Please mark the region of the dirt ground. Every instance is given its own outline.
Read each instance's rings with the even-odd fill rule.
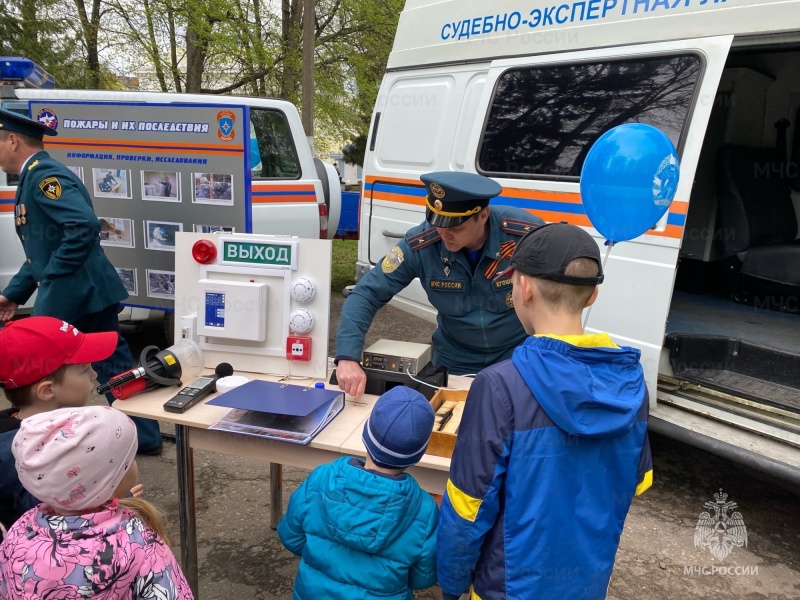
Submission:
[[[611,600],[652,600],[740,598],[750,600],[787,600],[800,598],[800,495],[727,462],[671,440],[654,436],[652,440],[655,466],[654,486],[644,495],[634,500],[620,545],[608,596]],[[283,549],[274,531],[269,528],[268,463],[199,451],[195,454],[201,599],[206,600],[290,599],[298,559]],[[698,518],[720,487],[735,501],[747,527],[747,547],[735,548],[723,562],[717,561],[707,549],[694,548],[694,533]],[[168,442],[161,457],[140,457],[140,476],[148,498],[166,512],[174,552],[179,557],[175,445]],[[369,334],[367,344],[382,338],[428,342],[433,325],[388,306],[380,312]],[[284,502],[307,475],[305,470],[284,468]],[[129,337],[134,345],[159,342],[157,327]],[[343,299],[336,294],[331,305],[331,323],[336,324]],[[419,598],[441,599],[438,588],[418,593]],[[171,428],[162,424],[162,430],[168,434]]]

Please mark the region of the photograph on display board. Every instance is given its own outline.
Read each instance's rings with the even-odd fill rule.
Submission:
[[[146,249],[166,251],[175,251],[175,243],[176,233],[183,230],[183,223],[153,221],[145,221],[145,233]]]
[[[235,228],[231,226],[207,225],[201,225],[195,224],[194,228],[196,233],[213,233],[226,234],[235,233]]]
[[[68,169],[72,172],[83,182],[83,167],[77,166],[67,166]]]
[[[98,197],[119,198],[131,198],[130,191],[130,172],[126,170],[111,169],[103,168],[92,168],[93,180],[93,194]]]
[[[151,270],[147,269],[147,296],[155,298],[174,299],[175,295],[175,273],[171,271]]]
[[[228,174],[200,173],[193,174],[194,180],[194,202],[202,204],[225,205],[230,206],[234,204],[232,180],[232,176]]]
[[[180,175],[176,172],[150,171],[142,171],[141,175],[142,185],[142,199],[147,200],[169,202],[180,202]]]
[[[132,219],[105,217],[98,217],[100,224],[100,237],[101,245],[106,246],[111,246],[135,248],[134,227]]]
[[[115,269],[119,276],[125,288],[130,296],[138,296],[137,272],[137,268],[121,268],[117,267]]]

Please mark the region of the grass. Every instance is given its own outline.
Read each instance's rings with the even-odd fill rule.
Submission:
[[[345,240],[333,239],[332,262],[331,290],[336,293],[340,292],[346,286],[355,284],[355,267],[358,251],[358,240]]]

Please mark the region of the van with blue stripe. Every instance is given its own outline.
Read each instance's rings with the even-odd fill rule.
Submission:
[[[584,227],[601,246],[605,239],[592,227],[580,195],[580,173],[591,144],[609,129],[624,123],[645,123],[657,127],[672,141],[680,157],[680,177],[674,202],[656,226],[635,240],[615,245],[606,265],[606,280],[587,322],[587,333],[609,332],[616,344],[639,348],[651,400],[650,428],[800,484],[800,50],[800,0],[589,0],[585,1],[515,0],[489,4],[476,0],[406,0],[373,115],[365,158],[357,279],[376,265],[408,230],[424,220],[425,191],[419,175],[434,171],[469,171],[494,178],[504,190],[492,203],[519,207],[549,222],[565,222]],[[418,281],[393,298],[394,305],[434,321],[436,315]]]

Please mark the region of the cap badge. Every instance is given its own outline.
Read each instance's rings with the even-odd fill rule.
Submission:
[[[436,198],[440,199],[445,197],[446,193],[443,187],[437,183],[432,183],[430,186],[430,191]],[[436,207],[439,208],[441,207]]]
[[[436,210],[442,210],[443,206],[443,204],[440,199],[436,199],[433,205]]]

